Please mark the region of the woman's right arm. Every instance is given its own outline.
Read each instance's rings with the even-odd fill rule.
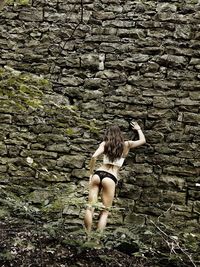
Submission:
[[[142,131],[142,130],[137,122],[131,122],[131,125],[133,130],[137,130],[139,136],[139,140],[135,141],[128,141],[129,147],[130,148],[134,148],[142,145],[146,143],[146,139]]]

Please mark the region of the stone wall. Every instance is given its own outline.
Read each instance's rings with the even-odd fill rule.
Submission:
[[[165,223],[191,230],[193,226],[198,227],[200,210],[200,145],[199,116],[200,93],[200,33],[200,6],[197,0],[175,1],[133,1],[105,0],[101,1],[57,0],[46,1],[42,0],[32,0],[28,6],[5,6],[1,13],[0,66],[10,66],[1,70],[0,120],[1,124],[0,159],[0,181],[2,194],[1,217],[9,216],[9,211],[27,209],[36,213],[40,211],[56,219],[62,212],[70,223],[82,224],[83,208],[87,194],[87,169],[89,158],[101,140],[105,127],[111,123],[117,123],[125,133],[126,138],[138,138],[129,128],[130,119],[137,120],[141,125],[147,140],[147,144],[131,152],[121,172],[122,183],[118,189],[118,196],[112,216],[109,221],[111,225],[141,224],[146,222],[146,214],[151,218],[160,217]],[[23,72],[28,72],[41,77],[29,76]],[[46,82],[43,78],[53,83]]]

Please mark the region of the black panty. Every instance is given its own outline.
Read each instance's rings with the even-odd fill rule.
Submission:
[[[117,183],[117,178],[112,174],[106,171],[100,170],[96,170],[94,174],[97,174],[99,176],[101,183],[104,178],[108,178],[112,179],[115,183],[116,185]]]

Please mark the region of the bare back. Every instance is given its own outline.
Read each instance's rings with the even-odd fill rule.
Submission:
[[[117,178],[119,170],[120,170],[120,167],[119,166],[115,166],[111,164],[102,164],[98,169],[98,170],[102,170],[107,171],[112,174]],[[125,141],[124,144],[124,149],[122,154],[122,158],[126,158],[129,152],[130,148],[131,148],[129,142],[131,141]]]

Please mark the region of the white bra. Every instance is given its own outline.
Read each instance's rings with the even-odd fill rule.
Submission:
[[[118,167],[122,167],[122,166],[124,162],[125,158],[123,157],[120,158],[115,160],[116,161],[111,162],[107,156],[105,155],[104,154],[103,163],[106,164],[110,164]]]

